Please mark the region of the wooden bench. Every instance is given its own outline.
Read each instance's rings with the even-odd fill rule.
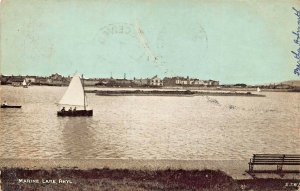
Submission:
[[[294,154],[253,154],[253,158],[250,159],[249,166],[249,171],[247,172],[270,172],[270,169],[269,171],[265,170],[259,170],[261,171],[255,170],[254,171],[254,166],[259,165],[270,165],[277,166],[277,171],[275,170],[271,171],[274,172],[283,172],[283,168],[283,166],[287,165],[294,166],[300,165],[300,155]],[[285,172],[294,172],[298,173],[299,172],[299,168],[298,170],[290,171],[284,171]]]

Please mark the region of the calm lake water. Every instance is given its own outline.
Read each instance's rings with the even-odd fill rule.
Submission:
[[[1,103],[5,100],[10,104],[22,105],[22,109],[0,109],[0,158],[33,159],[89,159],[111,158],[156,159],[206,159],[249,159],[253,153],[300,153],[300,120],[300,93],[273,93],[261,92],[267,97],[212,97],[208,99],[218,99],[219,105],[209,101],[206,96],[187,97],[117,96],[105,97],[88,94],[89,105],[94,109],[94,116],[87,118],[67,118],[57,117],[56,112],[59,108],[56,104],[64,93],[67,87],[59,87],[33,86],[28,88],[1,86]]]

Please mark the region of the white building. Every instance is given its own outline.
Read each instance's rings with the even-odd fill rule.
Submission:
[[[157,75],[153,77],[150,79],[149,85],[152,86],[163,86],[163,80],[161,80]]]

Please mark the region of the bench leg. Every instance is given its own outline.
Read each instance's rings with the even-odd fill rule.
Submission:
[[[253,172],[253,166],[250,162],[249,165],[249,172]]]
[[[277,171],[282,171],[283,165],[277,165]]]

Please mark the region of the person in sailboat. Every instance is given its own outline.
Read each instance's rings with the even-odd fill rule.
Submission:
[[[68,111],[71,112],[72,112],[72,107],[70,107]]]
[[[76,112],[76,107],[74,107],[73,111]]]
[[[1,105],[6,106],[8,105],[6,101],[5,100],[3,104]]]
[[[64,107],[60,110],[63,112],[65,112],[65,107]]]

